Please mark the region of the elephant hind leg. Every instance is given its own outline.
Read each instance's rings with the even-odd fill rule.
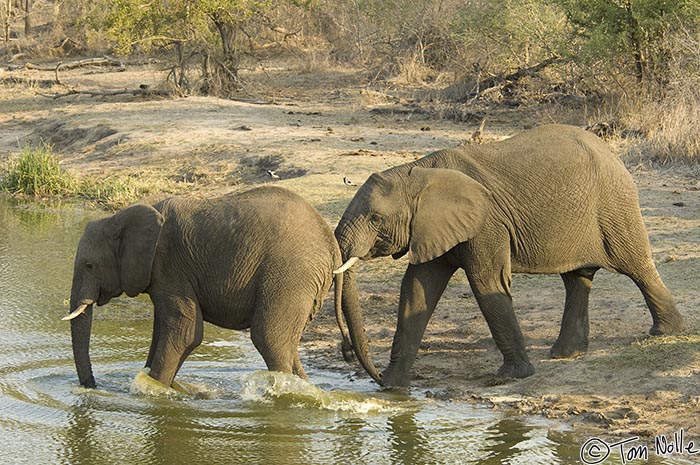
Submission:
[[[305,372],[301,363],[301,361],[297,351],[295,354],[293,365],[293,373],[303,379],[308,379],[308,377]]]
[[[686,327],[683,318],[677,310],[672,296],[662,281],[654,264],[646,231],[641,216],[636,213],[630,216],[635,209],[621,211],[622,215],[617,220],[618,230],[605,235],[604,244],[611,264],[614,270],[630,277],[641,291],[652,316],[653,324],[649,332],[653,335],[670,334],[682,331]]]
[[[254,345],[265,361],[268,370],[295,374],[306,380],[306,375],[302,367],[298,352],[298,347],[302,334],[314,305],[313,299],[302,299],[297,296],[293,299],[281,299],[258,306],[255,311],[251,323],[251,338]]]
[[[587,268],[561,274],[566,290],[565,306],[559,336],[550,351],[550,358],[569,358],[586,352],[588,347],[589,326],[588,309],[589,298],[593,277],[599,268]]]
[[[653,324],[649,331],[650,335],[666,335],[678,333],[685,329],[685,323],[683,318],[677,309],[673,298],[661,279],[651,259],[650,258],[647,266],[629,273],[624,273],[633,280],[642,293],[652,316]]]

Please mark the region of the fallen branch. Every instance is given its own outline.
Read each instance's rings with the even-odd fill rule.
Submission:
[[[145,86],[137,89],[96,90],[83,90],[71,89],[68,91],[63,93],[49,94],[38,94],[44,97],[55,99],[78,95],[84,95],[92,97],[105,97],[131,94],[135,96],[168,96],[179,95],[175,92],[166,90],[155,90]]]
[[[25,57],[26,55],[25,53],[21,53],[21,52],[14,55],[10,58],[7,63],[13,63],[18,60]]]
[[[477,97],[489,92],[500,85],[508,83],[515,83],[524,77],[535,75],[550,65],[562,62],[564,60],[560,57],[555,55],[535,65],[525,68],[520,68],[514,72],[504,76],[492,76],[478,82],[474,96]]]
[[[42,88],[48,88],[52,87],[57,83],[53,80],[45,79],[32,79],[20,77],[4,77],[0,79],[0,85],[23,85]]]
[[[104,56],[105,57],[92,58],[65,63],[61,62],[49,65],[37,65],[30,63],[26,63],[24,66],[25,69],[42,71],[53,71],[57,72],[60,70],[68,70],[86,66],[113,66],[123,68],[124,66],[122,61],[112,57]]]

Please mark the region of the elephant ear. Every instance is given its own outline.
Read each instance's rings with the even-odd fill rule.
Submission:
[[[459,171],[447,169],[414,167],[409,174],[415,183],[424,186],[418,195],[410,227],[409,258],[411,264],[420,264],[434,259],[442,255],[457,245],[470,239],[478,232],[492,204],[490,191],[474,179]]]
[[[164,220],[163,216],[159,212],[149,205],[135,205],[124,209],[114,215],[113,220],[114,233],[119,242],[118,252],[119,268],[119,275],[123,291],[129,296],[133,297],[144,291],[150,282],[151,271],[155,255],[156,246],[158,241]]]

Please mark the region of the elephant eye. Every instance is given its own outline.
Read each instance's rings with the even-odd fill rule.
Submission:
[[[85,263],[85,268],[89,270],[93,270],[94,267],[92,263],[88,262]]]
[[[374,213],[370,216],[370,220],[369,220],[372,225],[376,227],[381,226],[383,220],[380,214],[376,213]]]

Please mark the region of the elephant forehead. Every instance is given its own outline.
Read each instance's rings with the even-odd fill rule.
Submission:
[[[396,180],[382,173],[374,173],[367,181],[358,192],[358,195],[363,198],[368,202],[375,204],[389,203],[391,198],[396,196],[399,192],[399,189]]]
[[[93,221],[87,224],[79,244],[78,251],[78,255],[89,254],[94,254],[105,247],[109,239],[105,235],[105,226],[106,220],[96,220],[98,221]]]

